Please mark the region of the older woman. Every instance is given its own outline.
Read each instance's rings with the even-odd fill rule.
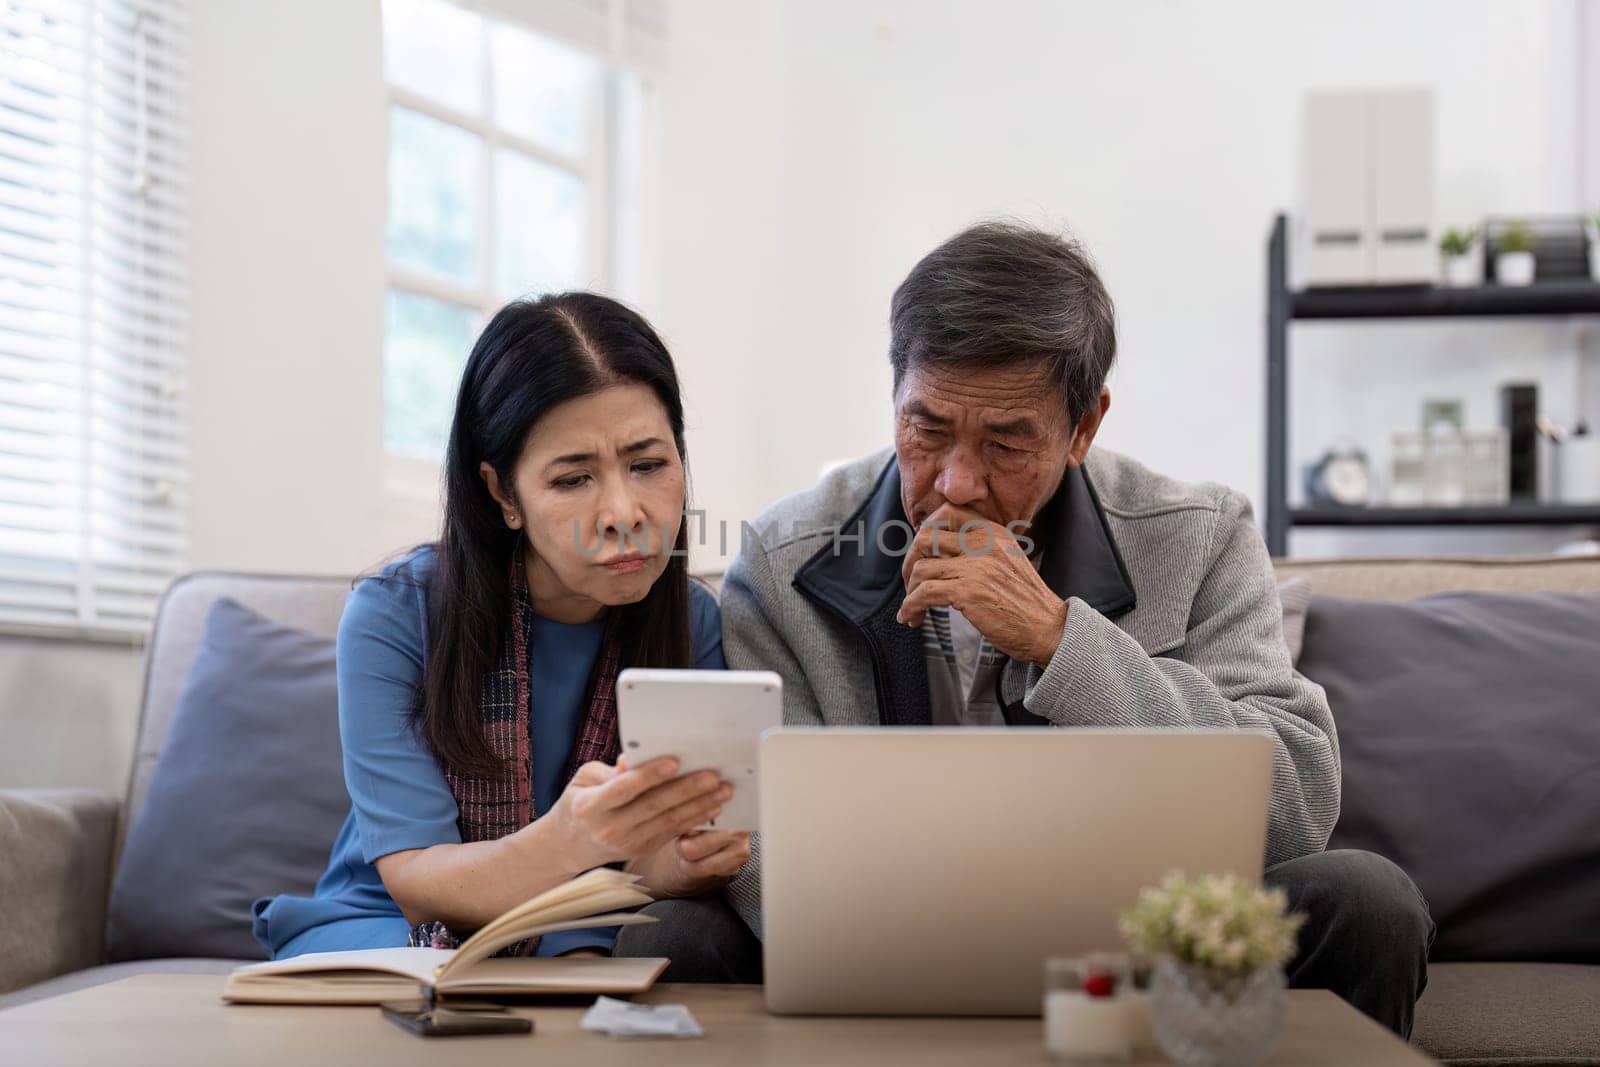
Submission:
[[[619,756],[613,687],[626,666],[722,668],[716,600],[686,574],[683,411],[675,368],[659,337],[639,315],[604,296],[572,292],[508,305],[488,323],[464,368],[446,458],[446,498],[442,537],[355,585],[336,643],[340,724],[351,810],[313,897],[280,896],[255,902],[256,938],[277,958],[313,951],[418,944],[448,944],[515,904],[598,865],[622,864],[661,897],[715,895],[749,856],[748,834],[692,831],[721,809],[733,788],[710,771],[683,775],[669,758],[630,767]],[[613,951],[614,928],[555,933],[520,949],[542,955]],[[696,930],[676,930],[673,943],[694,944]],[[681,925],[703,911],[669,912]]]

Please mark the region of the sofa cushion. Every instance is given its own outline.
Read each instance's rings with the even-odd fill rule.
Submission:
[[[112,845],[120,807],[115,798],[97,791],[82,789],[0,789],[0,994],[73,970],[98,963],[103,959],[106,892],[111,879]]]
[[[228,599],[218,599],[208,613],[199,650],[179,698],[164,749],[153,771],[144,804],[129,832],[108,906],[107,950],[110,961],[166,956],[198,956],[260,959],[264,953],[251,934],[250,905],[255,898],[284,892],[309,894],[327,862],[330,846],[350,806],[343,782],[338,726],[333,642],[273,622]]]
[[[1428,595],[1469,591],[1513,593],[1548,592],[1600,593],[1600,555],[1562,555],[1556,556],[1494,557],[1411,557],[1316,559],[1274,559],[1273,566],[1279,581],[1295,575],[1309,578],[1315,593],[1387,601],[1405,601]]]
[[[1417,1006],[1412,1042],[1431,1056],[1461,1067],[1528,1067],[1600,1065],[1600,967],[1569,964],[1509,963],[1446,963],[1430,967],[1427,988]]]
[[[118,839],[119,853],[130,825],[139,817],[154,769],[164,748],[177,704],[197,655],[204,634],[206,619],[217,599],[228,598],[261,615],[301,631],[333,640],[352,581],[350,577],[317,577],[218,571],[196,571],[179,576],[163,593],[147,644],[143,695],[133,762]]]
[[[1459,593],[1397,603],[1317,596],[1309,613],[1300,670],[1325,687],[1336,721],[1343,765],[1343,806],[1329,847],[1368,849],[1388,857],[1410,873],[1428,899],[1439,929],[1434,959],[1600,962],[1600,734],[1600,595]]]
[[[1285,642],[1290,654],[1291,664],[1297,664],[1303,651],[1305,622],[1313,593],[1312,584],[1307,577],[1298,575],[1285,579],[1277,584],[1282,613],[1282,625]]]

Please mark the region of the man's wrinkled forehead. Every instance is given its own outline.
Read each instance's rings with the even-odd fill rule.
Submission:
[[[914,418],[937,427],[978,429],[997,436],[1045,436],[1068,420],[1058,384],[1048,367],[1028,362],[1005,368],[910,367],[895,395],[896,411],[901,418]]]

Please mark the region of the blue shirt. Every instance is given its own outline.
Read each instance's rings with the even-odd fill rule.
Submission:
[[[428,655],[426,589],[434,564],[434,550],[427,545],[359,584],[350,595],[339,627],[336,654],[340,728],[346,784],[352,804],[312,898],[284,895],[255,901],[253,934],[275,959],[308,952],[406,945],[411,927],[384,887],[373,862],[387,853],[460,842],[457,805],[442,770],[407,719]],[[603,620],[582,624],[559,623],[536,615],[528,640],[535,815],[543,815],[560,795],[562,774],[585,712],[584,695],[603,635]],[[710,592],[691,582],[689,615],[695,666],[723,670],[719,609]],[[616,928],[561,932],[541,939],[538,954],[555,955],[585,947],[612,948]]]

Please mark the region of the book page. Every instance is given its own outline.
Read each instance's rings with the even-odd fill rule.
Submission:
[[[451,973],[493,955],[498,950],[522,939],[565,930],[656,922],[654,918],[616,909],[641,907],[654,899],[637,886],[638,877],[607,868],[599,868],[532,898],[491,921],[455,950],[405,947],[309,953],[287,959],[243,965],[230,975],[229,988],[248,988],[303,975],[303,981],[315,983],[317,975],[361,971],[402,976],[423,985],[433,985]]]
[[[361,970],[357,971],[321,971],[282,975],[260,975],[244,979],[234,976],[228,979],[222,994],[223,1000],[240,1003],[273,1004],[362,1005],[417,998],[421,986],[414,980],[400,975]]]
[[[455,995],[523,994],[548,993],[627,995],[647,991],[670,962],[662,958],[522,957],[514,958],[501,957],[481,960],[441,983],[439,992]]]
[[[437,973],[441,979],[453,969],[466,966],[524,938],[547,932],[548,924],[589,917],[598,913],[643,906],[655,899],[637,885],[638,877],[607,868],[598,868],[539,895],[494,919],[461,944],[456,953]],[[612,915],[565,929],[619,924]]]
[[[431,984],[432,959],[423,954],[444,954],[446,950],[393,948],[312,954],[288,960],[240,967],[229,977],[221,997],[230,1002],[270,1004],[374,1004],[417,997],[425,985]],[[663,959],[566,957],[502,957],[481,960],[434,987],[444,994],[599,994],[622,995],[647,991],[669,962]],[[603,920],[654,921],[651,917],[629,914],[621,916],[602,916]],[[574,928],[593,920],[572,920]]]
[[[231,973],[230,982],[246,983],[256,979],[281,976],[314,975],[320,972],[339,972],[362,971],[387,973],[409,978],[421,984],[432,984],[436,973],[454,954],[453,950],[407,947],[386,948],[308,953],[286,959],[243,965]]]
[[[484,924],[475,936],[495,937],[504,926],[523,926],[531,922],[537,922],[543,910],[581,898],[609,887],[635,886],[640,877],[608,868],[596,868],[517,905]],[[471,937],[460,947],[464,948],[471,944]]]

